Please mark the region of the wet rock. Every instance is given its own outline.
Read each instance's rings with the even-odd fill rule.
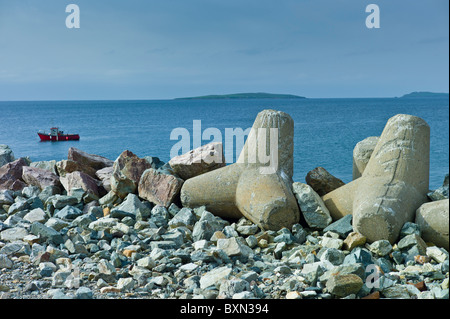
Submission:
[[[323,196],[328,193],[346,184],[341,180],[335,177],[328,172],[324,167],[318,167],[313,170],[307,173],[305,180],[308,185],[312,187],[315,192],[320,196]]]

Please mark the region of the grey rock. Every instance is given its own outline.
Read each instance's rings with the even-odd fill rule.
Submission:
[[[326,237],[322,237],[320,243],[323,247],[330,248],[341,249],[341,248],[343,244],[343,240],[341,239]]]
[[[151,209],[140,201],[137,195],[130,193],[120,205],[112,209],[110,213],[112,217],[116,217],[115,215],[117,214],[117,218],[122,218],[128,216],[135,218],[138,216],[145,219],[149,217],[151,213]]]
[[[353,249],[351,253],[346,256],[343,263],[345,265],[358,263],[362,264],[365,269],[368,265],[375,263],[374,262],[371,254],[367,249],[359,247],[358,247],[354,249]]]
[[[429,198],[433,201],[443,200],[444,199],[448,199],[449,197],[449,174],[446,174],[445,178],[444,179],[443,185],[437,189],[427,194]]]
[[[26,186],[22,191],[22,195],[26,198],[30,198],[34,197],[39,196],[40,192],[40,190],[38,187],[34,186]]]
[[[129,277],[127,278],[120,278],[117,283],[117,288],[121,290],[123,292],[130,291],[135,287],[136,283],[136,282],[133,278]]]
[[[427,246],[426,244],[421,237],[416,234],[412,234],[406,236],[399,241],[397,245],[400,250],[408,250],[415,246],[417,247],[418,253],[420,255],[425,255]]]
[[[219,239],[217,242],[217,248],[224,250],[227,255],[231,257],[232,256],[247,256],[251,254],[252,252],[251,248],[249,248],[246,244],[245,240],[241,237],[237,238],[236,237],[232,237],[232,238],[223,239]]]
[[[11,269],[13,266],[13,262],[9,259],[7,255],[3,254],[0,254],[0,269]]]
[[[0,167],[6,164],[14,161],[14,154],[13,152],[8,145],[0,144]]]
[[[50,227],[48,227],[38,222],[34,222],[31,227],[31,233],[44,239],[56,245],[62,244],[64,241],[62,236],[59,232],[54,229]]]
[[[63,220],[58,218],[53,217],[49,219],[48,219],[44,226],[50,227],[54,229],[59,232],[62,229],[70,225],[69,222]]]
[[[406,236],[414,234],[421,236],[421,232],[420,227],[419,225],[411,222],[406,222],[403,226],[400,232],[400,239]]]
[[[394,299],[409,299],[410,297],[409,291],[406,286],[400,285],[398,286],[393,286],[382,290],[382,294],[385,298]]]
[[[215,231],[221,231],[225,227],[225,223],[220,218],[215,216],[211,213],[205,210],[202,214],[200,220],[196,222],[193,229],[192,236],[193,240],[196,241],[203,239],[210,240]]]
[[[353,215],[349,214],[332,223],[324,229],[324,233],[329,231],[337,233],[340,237],[344,239],[352,232],[353,232],[352,220],[352,216]]]
[[[70,206],[75,205],[78,203],[78,199],[76,197],[63,195],[56,195],[49,197],[46,202],[46,204],[51,203],[55,209],[61,209],[67,206]]]
[[[78,288],[75,294],[75,298],[78,299],[93,299],[93,293],[91,289],[87,287],[81,287],[79,288]]]
[[[306,184],[295,182],[297,183],[293,183],[292,188],[298,203],[301,211],[306,222],[311,228],[322,229],[326,228],[333,221],[328,210],[323,201],[318,194],[314,191],[312,187]]]
[[[320,257],[321,262],[322,261],[327,261],[336,266],[342,264],[345,258],[345,255],[341,250],[333,248],[329,248],[325,250],[325,251]]]
[[[328,270],[320,276],[320,282],[324,282],[328,281],[330,277],[334,274],[354,274],[358,276],[364,281],[365,279],[365,268],[362,264],[358,263],[354,263],[354,264],[343,265],[337,266],[330,270]]]
[[[184,226],[192,230],[197,220],[196,216],[193,213],[190,208],[183,208],[177,212],[173,218],[169,221],[168,225],[173,228]]]
[[[45,213],[43,209],[39,208],[37,208],[32,210],[23,217],[23,219],[31,223],[36,222],[45,223],[48,218],[47,214]]]
[[[381,257],[388,255],[392,250],[393,248],[389,241],[387,240],[378,240],[369,245],[369,250],[373,253]]]
[[[443,263],[444,261],[449,259],[449,253],[444,249],[436,246],[426,247],[426,255],[430,257],[439,263]]]
[[[103,217],[89,224],[89,228],[96,231],[101,231],[110,230],[115,226],[117,225],[118,221],[117,219],[109,217]]]
[[[203,289],[210,287],[215,287],[219,286],[220,287],[221,282],[227,278],[231,273],[233,269],[227,266],[222,266],[224,267],[214,268],[214,269],[203,274],[202,275],[200,279],[200,288]]]
[[[10,205],[14,203],[13,191],[7,190],[0,190],[0,205]]]
[[[65,206],[65,207],[56,213],[54,215],[55,218],[58,218],[64,220],[69,220],[67,221],[73,220],[81,215],[82,215],[82,211],[79,209],[75,207],[71,206]]]
[[[7,241],[12,242],[21,240],[28,235],[28,231],[25,229],[21,227],[13,227],[15,228],[11,228],[1,231],[0,234],[0,239],[3,241]]]

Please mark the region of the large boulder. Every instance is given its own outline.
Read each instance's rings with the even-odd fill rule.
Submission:
[[[345,183],[328,172],[324,167],[318,167],[307,173],[305,180],[308,185],[311,186],[318,195],[323,196],[328,193],[346,184]]]
[[[10,162],[14,161],[14,156],[13,152],[9,147],[8,145],[0,144],[0,167]]]
[[[55,160],[52,160],[48,161],[39,161],[30,163],[30,167],[34,167],[44,169],[49,171],[56,175],[58,174],[56,168],[56,162]]]
[[[23,169],[22,178],[26,183],[30,185],[39,187],[41,190],[48,186],[54,186],[59,187],[60,185],[59,177],[51,172],[51,171],[35,167],[28,166],[24,166]]]
[[[104,168],[99,170],[95,172],[96,177],[101,181],[104,188],[107,192],[110,192],[111,190],[111,179],[113,172],[113,167],[106,167]]]
[[[0,167],[0,190],[21,190],[28,185],[23,181],[22,176],[22,168],[29,165],[29,162],[24,158],[20,158],[12,162],[6,164]]]
[[[185,180],[216,169],[222,167],[226,166],[222,143],[218,142],[213,142],[202,146],[182,155],[174,157],[169,161],[169,165],[178,176]]]
[[[176,198],[180,191],[184,181],[178,177],[150,168],[144,171],[140,179],[138,187],[139,197],[147,200],[157,205],[168,207]]]
[[[66,174],[66,176],[60,178],[62,184],[70,197],[72,194],[72,190],[75,189],[81,188],[85,191],[97,197],[101,196],[99,189],[97,180],[88,175],[83,172],[75,171],[76,172]]]
[[[415,222],[420,226],[422,237],[426,242],[430,242],[449,251],[449,199],[441,200],[423,204],[417,209]]]
[[[136,190],[140,179],[142,175],[145,170],[151,168],[151,165],[146,159],[140,158],[131,152],[127,150],[120,154],[113,164],[113,171],[110,180],[111,186],[111,190],[117,194],[120,198],[124,198],[130,193],[134,193]]]
[[[56,163],[56,168],[58,172],[59,176],[64,177],[69,173],[72,173],[76,171],[80,171],[85,173],[94,178],[96,178],[96,169],[93,168],[89,166],[85,166],[79,163],[72,160],[62,160]]]
[[[113,161],[101,156],[87,153],[78,149],[71,147],[68,152],[68,159],[76,162],[82,166],[87,166],[97,170],[101,169],[105,167],[112,166],[114,162]]]

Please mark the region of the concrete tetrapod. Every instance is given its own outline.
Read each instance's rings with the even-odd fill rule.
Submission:
[[[258,114],[253,125],[243,149],[236,163],[186,180],[181,190],[181,199],[183,206],[190,207],[206,206],[207,210],[219,216],[227,218],[239,218],[243,216],[249,219],[263,229],[277,230],[285,227],[289,228],[300,220],[300,210],[291,189],[293,169],[293,120],[287,113],[271,110],[264,110]]]
[[[409,115],[399,114],[389,119],[367,165],[361,177],[338,189],[325,195],[323,199],[333,218],[338,218],[348,214],[353,214],[353,228],[366,237],[369,242],[385,239],[394,243],[398,236],[401,228],[406,221],[413,221],[415,212],[427,199],[426,195],[428,190],[429,176],[430,130],[426,122],[420,118]]]

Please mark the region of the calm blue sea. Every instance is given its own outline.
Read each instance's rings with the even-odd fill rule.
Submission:
[[[170,150],[178,140],[170,140],[170,132],[177,127],[187,128],[193,134],[193,120],[201,120],[202,130],[211,127],[218,128],[225,139],[225,128],[250,128],[258,112],[269,108],[287,112],[295,121],[294,180],[303,182],[307,172],[318,166],[324,167],[331,173],[345,182],[352,181],[352,152],[356,143],[369,136],[379,136],[389,118],[398,113],[409,114],[421,117],[431,126],[430,190],[441,186],[445,175],[449,170],[449,100],[445,98],[403,99],[388,98],[384,99],[319,99],[291,100],[287,99],[265,100],[159,100],[137,101],[50,101],[28,102],[0,102],[0,143],[9,145],[17,158],[28,156],[34,161],[66,159],[68,150],[72,146],[90,153],[101,155],[114,160],[126,148],[139,156],[156,156],[165,162],[170,159]],[[37,133],[40,129],[48,131],[51,126],[56,126],[68,133],[79,133],[81,137],[80,141],[57,142],[40,142]]]

